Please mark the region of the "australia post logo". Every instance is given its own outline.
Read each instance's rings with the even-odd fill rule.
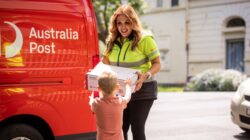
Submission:
[[[56,52],[56,45],[55,40],[70,40],[72,41],[79,40],[79,33],[71,28],[66,28],[61,30],[57,30],[53,28],[41,29],[36,29],[35,27],[31,27],[28,35],[28,39],[25,39],[27,44],[29,47],[29,53],[32,54],[34,53],[39,54],[55,54]],[[23,35],[19,27],[17,26],[13,23],[8,21],[4,21],[4,23],[9,25],[15,32],[15,40],[12,42],[1,42],[2,40],[3,33],[0,32],[0,56],[3,55],[7,58],[14,57],[19,54],[22,48],[23,44]],[[46,43],[43,42],[45,41]]]
[[[8,58],[13,57],[19,53],[22,47],[23,43],[23,38],[22,34],[20,30],[15,24],[11,22],[5,21],[4,23],[9,25],[14,29],[16,36],[15,40],[13,40],[15,41],[5,46],[2,46],[1,43],[2,45],[1,40],[1,32],[0,34],[0,57],[2,53],[1,50],[5,49],[5,57]],[[3,47],[5,48],[2,48]]]

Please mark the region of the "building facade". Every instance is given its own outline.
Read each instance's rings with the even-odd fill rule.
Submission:
[[[213,0],[209,1],[205,0],[144,0],[148,5],[144,15],[140,17],[144,25],[153,32],[156,41],[159,47],[163,66],[160,72],[156,77],[160,84],[182,84],[186,83],[188,78],[193,76],[209,68],[228,69],[235,69],[244,73],[250,76],[250,0]]]

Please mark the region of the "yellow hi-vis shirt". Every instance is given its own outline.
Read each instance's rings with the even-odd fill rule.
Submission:
[[[146,35],[142,37],[138,44],[138,45],[134,51],[131,49],[132,45],[132,41],[127,38],[125,39],[123,44],[122,45],[118,38],[118,41],[119,43],[115,43],[114,46],[109,54],[107,54],[107,56],[109,60],[111,65],[136,69],[141,71],[142,72],[147,72],[151,67],[152,66],[151,61],[152,60],[159,56],[160,54],[158,50],[157,46],[152,36]],[[120,43],[120,47],[119,46]]]

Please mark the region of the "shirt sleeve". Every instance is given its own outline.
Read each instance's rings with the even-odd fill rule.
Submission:
[[[160,54],[156,43],[152,36],[145,36],[144,38],[143,36],[142,42],[142,46],[145,54],[149,59],[150,61],[159,56],[160,56]]]

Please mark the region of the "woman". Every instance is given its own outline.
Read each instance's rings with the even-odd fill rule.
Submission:
[[[136,84],[135,92],[132,96],[130,101],[123,113],[123,127],[124,139],[127,140],[127,133],[131,124],[131,129],[134,140],[146,140],[145,131],[145,125],[148,115],[148,114],[155,99],[157,99],[157,82],[153,79],[153,75],[159,71],[161,66],[160,61],[160,55],[155,42],[151,35],[142,35],[142,30],[140,22],[138,17],[136,13],[132,7],[128,5],[124,5],[119,7],[111,17],[111,23],[109,29],[109,35],[106,41],[107,46],[104,52],[104,56],[102,62],[106,64],[137,69],[139,77]]]

